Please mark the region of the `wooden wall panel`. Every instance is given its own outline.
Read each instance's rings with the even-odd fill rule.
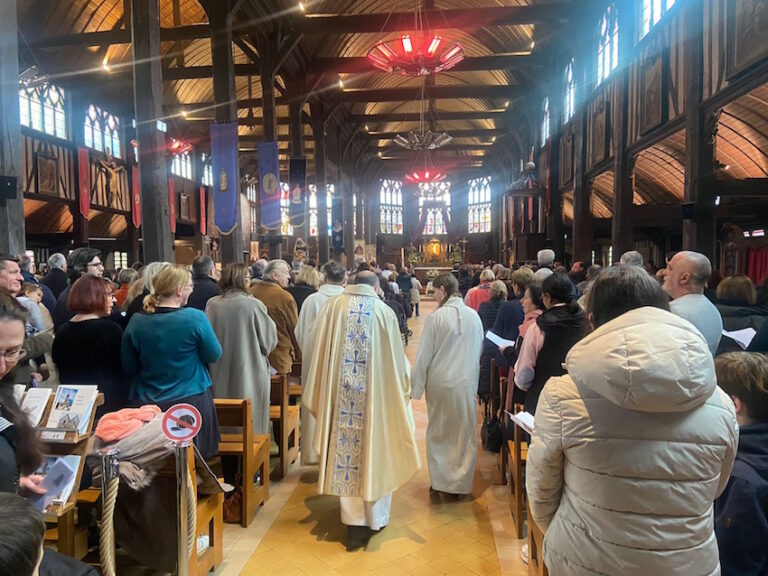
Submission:
[[[37,176],[37,154],[55,159],[57,168],[57,187],[55,197],[70,200],[76,199],[75,157],[73,148],[62,143],[56,139],[40,139],[23,129],[22,138],[22,166],[23,182],[21,183],[24,194],[39,194]]]

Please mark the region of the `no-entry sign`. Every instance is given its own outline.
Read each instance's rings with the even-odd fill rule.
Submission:
[[[181,403],[173,406],[167,410],[163,418],[162,425],[163,431],[167,438],[175,442],[182,442],[193,439],[199,432],[201,425],[201,414],[193,405]]]

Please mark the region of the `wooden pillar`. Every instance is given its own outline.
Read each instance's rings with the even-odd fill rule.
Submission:
[[[317,190],[318,230],[318,266],[329,261],[330,257],[327,227],[326,179],[325,112],[323,102],[313,100],[310,104],[310,110],[314,141],[315,159],[315,183]]]
[[[132,264],[140,260],[139,234],[139,230],[134,227],[131,214],[126,217],[126,227],[128,243],[128,251],[129,263]]]
[[[305,158],[304,147],[304,128],[302,118],[302,107],[301,103],[293,103],[289,105],[289,131],[291,142],[291,156],[297,158]],[[305,241],[308,236],[309,224],[308,201],[308,195],[304,204],[303,225],[294,228],[294,236],[303,238]]]
[[[89,223],[87,218],[83,217],[79,208],[79,204],[70,204],[69,209],[72,217],[73,225],[73,248],[88,246],[89,233],[88,226]]]
[[[165,134],[157,129],[157,120],[163,117],[163,89],[160,36],[159,0],[132,0],[132,20],[131,24],[133,55],[134,92],[139,162],[139,171],[142,194],[143,257],[145,262],[161,261],[174,262],[173,240],[170,227],[168,181]]]
[[[560,155],[561,139],[563,131],[562,117],[563,113],[562,103],[563,99],[563,88],[562,75],[560,75],[558,81],[551,84],[552,88],[549,95],[550,125],[550,135],[548,145],[548,170],[546,186],[548,187],[550,199],[546,225],[548,243],[554,251],[558,259],[564,259],[565,248],[563,219],[562,218],[562,197],[560,189]]]
[[[615,117],[614,134],[613,166],[614,172],[614,189],[611,245],[612,243],[614,259],[618,259],[624,253],[634,249],[632,211],[634,191],[633,181],[634,162],[627,150],[628,140],[629,96],[629,77],[630,67],[625,54],[623,65],[614,71],[617,109]],[[623,46],[632,46],[632,26],[634,11],[627,9],[618,11],[620,36],[619,43]]]
[[[18,74],[18,59],[17,0],[0,0],[0,13],[4,15],[0,20],[0,112],[0,135],[0,175],[15,178],[16,182],[12,189],[13,198],[0,198],[0,251],[12,254],[22,253],[25,248],[25,230],[23,196],[23,176],[21,166],[21,141]]]
[[[577,110],[573,118],[574,126],[574,206],[573,229],[573,261],[579,261],[590,262],[593,238],[593,226],[590,205],[591,187],[586,175],[586,121],[584,108]]]
[[[704,23],[703,6],[701,2],[691,2],[682,7],[685,11],[684,20],[686,24],[686,43],[684,48],[686,152],[684,202],[693,204],[693,215],[683,221],[683,249],[697,251],[708,257],[716,267],[716,233],[715,196],[712,179],[714,168],[716,134],[721,110],[705,112],[701,106],[703,91],[703,31]]]
[[[346,266],[350,269],[354,267],[354,240],[355,236],[354,225],[354,217],[355,209],[353,203],[354,186],[351,178],[345,177],[342,170],[342,176],[340,180],[345,183],[342,192],[342,208],[344,232],[344,252],[346,256]]]
[[[367,219],[364,215],[364,208],[367,201],[367,194],[358,187],[354,183],[357,204],[355,207],[357,226],[357,230],[355,232],[355,239],[364,239],[365,237],[364,223],[367,223]]]
[[[232,18],[230,0],[210,3],[208,14],[211,31],[211,41],[213,72],[213,82],[215,118],[217,123],[237,122],[237,96],[235,86],[234,64],[232,52]],[[244,232],[242,228],[240,211],[241,207],[240,197],[241,193],[239,154],[236,160],[236,174],[229,182],[230,189],[238,197],[236,225],[231,233],[227,235],[221,234],[221,253],[222,263],[244,262]]]

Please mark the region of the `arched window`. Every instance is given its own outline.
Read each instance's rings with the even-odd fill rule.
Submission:
[[[171,138],[170,149],[172,154],[171,169],[171,173],[177,176],[191,180],[192,178],[192,163],[191,156],[193,149],[191,145],[175,138]]]
[[[564,103],[564,121],[567,122],[572,118],[575,112],[575,106],[576,86],[573,67],[574,67],[574,60],[572,59],[566,67],[565,76],[565,83],[566,87]]]
[[[250,211],[250,221],[251,233],[256,233],[258,230],[259,208],[258,203],[258,186],[256,181],[253,181],[246,186],[246,196],[249,203]]]
[[[394,234],[399,235],[403,234],[402,192],[402,182],[397,180],[391,180],[381,179],[380,196],[380,230],[382,234]]]
[[[545,146],[550,136],[550,118],[549,101],[548,97],[545,97],[542,104],[542,117],[541,136],[542,140],[541,145]]]
[[[45,83],[30,87],[25,86],[19,89],[20,121],[21,125],[31,128],[62,139],[67,139],[65,106],[66,102],[64,90],[51,84]]]
[[[640,19],[640,37],[641,39],[650,32],[650,31],[661,19],[664,13],[674,6],[676,0],[642,0]]]
[[[281,182],[281,195],[280,199],[281,221],[281,235],[293,236],[294,232],[293,226],[290,223],[290,184],[287,182]]]
[[[309,203],[310,205],[310,236],[318,236],[318,217],[317,194],[317,187],[313,183],[308,186],[310,193]],[[335,184],[326,184],[327,228],[329,239],[332,235],[332,206],[333,194],[335,191]]]
[[[86,146],[101,151],[110,151],[113,156],[120,157],[121,153],[120,137],[119,133],[120,129],[119,119],[98,107],[94,105],[90,105],[87,110],[84,122],[84,141]]]
[[[491,176],[473,179],[468,182],[469,186],[468,191],[468,233],[483,233],[491,231]]]
[[[619,27],[615,4],[610,4],[600,20],[600,34],[597,58],[597,85],[601,84],[618,65],[618,35]]]
[[[203,172],[201,182],[204,186],[212,187],[212,173],[211,158],[205,153],[201,153],[201,163],[203,167]]]
[[[443,235],[447,234],[447,224],[443,216],[443,207],[445,207],[448,216],[450,217],[451,198],[450,193],[451,184],[449,180],[436,183],[421,183],[418,185],[419,189],[419,215],[420,221],[426,208],[426,215],[424,219],[423,235]]]

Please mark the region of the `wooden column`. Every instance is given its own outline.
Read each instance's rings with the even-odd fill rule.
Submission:
[[[350,270],[354,265],[354,240],[355,236],[354,229],[354,217],[355,209],[353,203],[354,188],[352,179],[345,176],[343,172],[344,166],[342,164],[342,175],[339,181],[344,182],[344,186],[342,190],[342,208],[344,232],[344,252],[346,256],[346,265]]]
[[[720,114],[719,109],[706,113],[701,107],[703,88],[703,30],[704,24],[703,7],[701,2],[692,2],[685,5],[686,42],[684,49],[686,150],[684,202],[693,204],[693,218],[683,220],[683,249],[697,251],[707,256],[716,267],[716,235],[715,196],[712,178],[714,167],[715,151],[714,147]]]
[[[0,112],[0,135],[0,175],[16,178],[16,186],[12,188],[15,197],[11,199],[0,199],[0,251],[12,254],[22,253],[25,248],[25,230],[23,196],[23,176],[21,166],[21,142],[18,73],[19,75],[18,56],[17,0],[0,0],[0,13],[4,15],[0,20]]]
[[[213,72],[213,83],[216,123],[237,122],[237,96],[235,86],[234,64],[232,52],[232,18],[230,0],[225,0],[218,2],[210,2],[208,15],[211,32],[211,41]],[[240,199],[241,191],[239,155],[236,156],[236,175],[229,179],[229,188],[237,197],[237,224],[229,235],[221,234],[221,253],[222,263],[244,262],[244,238],[251,238],[242,230],[241,205]]]
[[[160,34],[159,0],[132,0],[132,18],[131,22],[133,57],[134,92],[139,162],[139,171],[142,195],[143,258],[146,263],[156,261],[174,262],[173,240],[170,227],[167,160],[165,134],[157,129],[156,120],[163,117],[163,89]]]
[[[562,196],[560,190],[560,154],[561,138],[563,131],[562,117],[563,87],[562,74],[556,82],[552,82],[549,96],[550,122],[549,152],[548,165],[549,170],[546,185],[549,189],[550,199],[549,211],[546,223],[547,239],[548,243],[555,252],[557,258],[563,259],[565,250],[563,221],[562,216]],[[561,69],[562,66],[557,65],[555,69]]]
[[[364,215],[364,209],[367,199],[367,194],[355,184],[357,203],[355,208],[357,224],[357,229],[355,233],[355,239],[365,239],[364,221],[367,222],[367,218]]]
[[[613,214],[611,233],[614,259],[618,259],[624,253],[634,249],[632,211],[634,191],[633,181],[634,163],[627,150],[628,140],[629,94],[629,77],[630,67],[625,54],[621,67],[614,71],[615,76],[616,102],[617,108],[615,117],[613,158],[614,182]],[[632,46],[632,26],[634,11],[627,9],[618,11],[620,36],[619,46]]]
[[[302,107],[301,103],[293,103],[289,105],[289,131],[291,142],[291,157],[305,157],[304,148],[304,128],[302,120]],[[308,196],[306,196],[304,205],[303,224],[294,228],[294,238],[302,237],[305,241],[308,237],[309,223],[308,200]]]
[[[126,226],[128,245],[128,252],[129,262],[131,265],[140,260],[139,230],[134,227],[131,214],[126,217]]]
[[[318,265],[322,265],[330,259],[329,246],[329,240],[327,232],[326,174],[325,117],[325,111],[323,103],[319,101],[311,101],[310,110],[314,141],[315,159],[315,183],[317,190],[318,230]]]
[[[573,119],[574,125],[574,206],[573,229],[573,261],[579,261],[590,262],[593,238],[593,226],[590,205],[591,188],[586,175],[586,122],[584,109],[582,106],[576,113]]]

